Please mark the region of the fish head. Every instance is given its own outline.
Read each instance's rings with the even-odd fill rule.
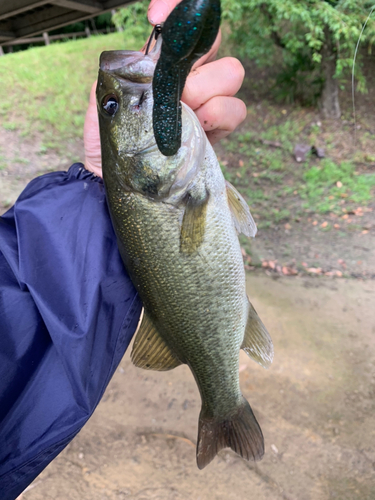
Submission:
[[[97,86],[97,102],[102,142],[109,142],[108,146],[120,158],[126,156],[137,154],[155,144],[152,123],[152,109],[153,105],[152,92],[152,82],[155,66],[155,61],[153,54],[145,55],[141,52],[131,51],[110,51],[101,53],[100,62],[100,67]]]
[[[102,156],[103,178],[107,187],[113,178],[126,190],[136,191],[153,198],[165,198],[170,195],[182,197],[183,191],[197,173],[204,157],[206,146],[206,137],[193,111],[182,104],[182,145],[174,156],[165,156],[158,149],[154,135],[153,120],[153,97],[152,82],[156,64],[159,56],[162,39],[161,35],[152,50],[146,55],[141,52],[131,51],[120,51],[102,52],[97,87],[97,100]]]

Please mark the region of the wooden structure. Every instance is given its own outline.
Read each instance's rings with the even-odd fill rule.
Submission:
[[[46,32],[83,20],[94,17],[100,14],[133,2],[135,0],[0,0],[0,46],[13,45],[16,40],[20,40],[31,37],[38,34]]]

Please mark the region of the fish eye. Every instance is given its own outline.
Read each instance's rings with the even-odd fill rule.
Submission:
[[[102,106],[105,112],[111,116],[114,116],[119,106],[117,97],[113,94],[110,94],[105,97],[103,101]]]

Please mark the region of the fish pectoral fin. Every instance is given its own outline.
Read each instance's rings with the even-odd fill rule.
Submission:
[[[274,354],[273,345],[270,335],[255,310],[250,301],[249,302],[249,313],[243,342],[241,348],[245,351],[247,355],[263,367],[268,368],[272,363]]]
[[[164,371],[170,370],[182,364],[180,360],[173,353],[159,334],[152,321],[145,310],[144,312],[143,318],[138,332],[135,339],[131,355],[131,359],[134,365],[140,368],[149,370]]]
[[[209,196],[206,191],[205,194],[200,197],[189,194],[187,199],[186,206],[182,222],[180,237],[180,252],[188,254],[191,254],[195,252],[203,242],[205,232],[206,220],[207,204]]]
[[[234,186],[227,181],[226,181],[226,189],[229,206],[232,216],[233,221],[237,232],[249,237],[254,237],[257,232],[257,228],[252,216],[249,208],[246,202],[240,194],[234,187]]]

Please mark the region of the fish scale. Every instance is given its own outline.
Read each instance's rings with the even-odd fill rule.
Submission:
[[[233,401],[227,396],[233,394],[236,401],[240,395],[238,375],[238,353],[243,339],[247,313],[247,301],[244,283],[244,271],[241,252],[228,210],[221,209],[226,203],[224,192],[219,199],[213,196],[208,205],[207,221],[208,230],[200,252],[192,256],[180,255],[179,240],[181,211],[164,203],[156,209],[154,201],[136,193],[122,197],[122,201],[117,203],[106,181],[108,197],[114,225],[120,241],[121,254],[147,310],[153,311],[153,317],[156,324],[163,323],[159,330],[182,361],[188,359],[206,406],[213,411],[224,412],[233,407]],[[229,368],[235,375],[224,383],[219,391],[212,391],[211,377],[216,380],[222,376],[220,372]],[[209,364],[202,354],[202,349],[208,357],[212,352],[212,341],[216,342],[215,363]],[[228,283],[228,268],[234,280]],[[215,272],[207,274],[207,267]],[[142,220],[142,232],[138,229]],[[223,182],[222,191],[226,191]],[[224,399],[222,393],[228,393]],[[229,330],[232,335],[225,335]],[[171,262],[179,264],[171,266]]]

